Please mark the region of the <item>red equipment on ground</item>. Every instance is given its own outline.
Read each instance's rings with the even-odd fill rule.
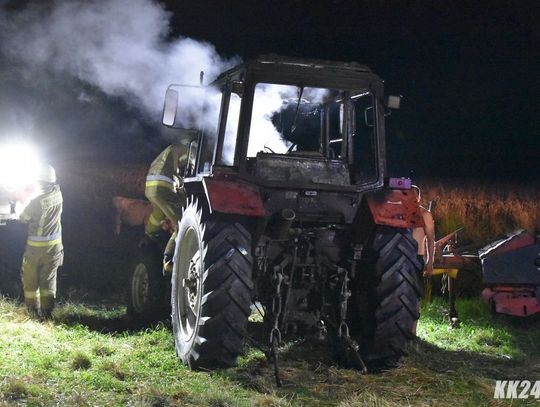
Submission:
[[[482,297],[489,305],[492,312],[522,317],[540,313],[540,243],[536,242],[533,236],[521,229],[509,234],[483,247],[475,253],[470,253],[463,252],[455,247],[455,240],[457,231],[446,236],[436,242],[434,275],[448,274],[449,316],[453,326],[457,326],[459,322],[455,304],[454,281],[457,277],[458,271],[463,270],[475,271],[481,264],[483,289]]]
[[[540,313],[540,244],[536,243],[534,238],[523,230],[518,230],[482,248],[479,252],[482,268],[484,289],[481,296],[490,306],[493,312],[523,317]]]

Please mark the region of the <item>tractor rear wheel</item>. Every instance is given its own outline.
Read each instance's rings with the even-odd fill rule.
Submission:
[[[407,346],[416,335],[416,326],[419,318],[420,300],[422,295],[421,274],[422,265],[417,256],[417,245],[410,230],[393,228],[385,226],[377,226],[368,255],[367,266],[359,284],[356,284],[353,294],[353,309],[355,321],[351,321],[351,326],[359,327],[357,317],[360,317],[360,336],[358,340],[362,357],[370,370],[376,370],[398,366],[401,358],[407,354]]]
[[[149,246],[137,255],[131,266],[128,281],[127,304],[127,311],[129,316],[138,321],[145,322],[157,320],[166,315],[167,306],[166,297],[166,281],[162,274],[162,257],[161,252],[157,246]]]
[[[251,278],[252,272],[251,235],[240,223],[226,223],[202,222],[202,212],[195,201],[187,205],[179,225],[174,262],[171,299],[172,311],[172,324],[177,354],[180,359],[193,369],[235,366],[237,357],[243,352],[243,340],[245,336],[250,309],[253,284]]]

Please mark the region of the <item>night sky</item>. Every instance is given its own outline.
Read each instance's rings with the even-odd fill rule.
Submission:
[[[540,1],[306,1],[295,0],[249,1],[170,1],[161,2],[173,13],[169,38],[188,37],[212,43],[220,55],[226,58],[237,56],[245,60],[263,53],[359,62],[368,66],[385,80],[387,92],[404,96],[402,109],[392,114],[387,122],[388,166],[391,175],[418,177],[460,177],[492,179],[538,179],[540,148]],[[42,131],[41,142],[48,143],[49,154],[93,154],[124,159],[139,159],[141,151],[152,151],[152,145],[158,144],[160,130],[157,121],[141,114],[121,98],[102,94],[90,85],[74,79],[65,78],[59,72],[43,74],[4,57],[0,62],[0,123],[4,137],[9,133],[9,119],[17,109],[32,109],[34,128]],[[0,6],[21,9],[31,2],[0,1]],[[81,89],[90,96],[91,102],[81,97]],[[2,115],[7,108],[10,116]]]
[[[178,33],[211,41],[222,53],[239,55],[246,58],[262,53],[272,52],[290,55],[359,62],[367,65],[385,80],[387,92],[404,95],[403,108],[388,118],[388,166],[393,175],[418,176],[440,176],[538,179],[540,165],[540,1],[534,1],[331,1],[294,1],[288,0],[232,2],[232,6],[226,7],[214,1],[202,0],[195,5],[182,5],[176,1],[168,1],[169,8],[175,11],[174,26]]]

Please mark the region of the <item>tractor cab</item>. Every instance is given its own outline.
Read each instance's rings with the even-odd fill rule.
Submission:
[[[382,186],[385,168],[384,151],[384,115],[386,106],[399,107],[399,98],[395,97],[385,106],[382,81],[366,67],[355,63],[341,63],[280,57],[269,55],[238,66],[222,74],[208,86],[199,88],[199,103],[180,106],[182,100],[193,101],[193,97],[186,97],[185,93],[194,92],[194,88],[171,84],[166,96],[163,123],[171,127],[185,127],[196,126],[199,130],[197,138],[190,140],[190,164],[186,174],[186,183],[191,178],[197,179],[217,173],[236,173],[240,178],[259,185],[299,188],[317,188],[360,191]],[[195,115],[198,120],[188,120]]]

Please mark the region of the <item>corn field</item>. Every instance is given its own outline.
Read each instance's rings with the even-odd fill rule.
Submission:
[[[524,185],[507,183],[471,181],[461,182],[439,180],[441,181],[427,181],[420,183],[423,204],[427,206],[430,201],[434,202],[433,214],[435,219],[438,237],[457,229],[463,227],[460,233],[462,243],[468,243],[479,244],[491,241],[500,236],[522,227],[532,233],[538,218],[540,194],[540,189],[538,185]]]

